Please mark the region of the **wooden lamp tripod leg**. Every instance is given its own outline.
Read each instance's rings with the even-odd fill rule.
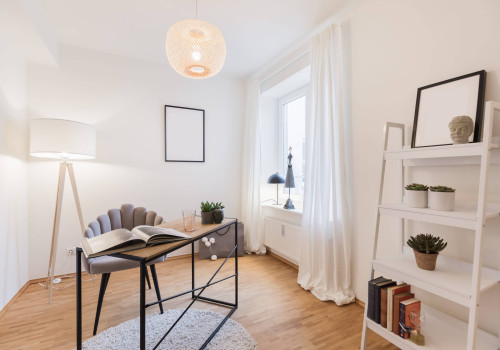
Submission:
[[[50,283],[49,298],[49,304],[51,303],[52,291],[53,287],[54,271],[56,262],[57,248],[60,224],[62,204],[64,191],[66,168],[67,168],[73,192],[82,233],[83,234],[85,230],[82,212],[78,193],[72,164],[62,160],[60,164],[56,208],[54,220],[52,239],[49,263],[48,274],[45,287],[48,288]]]
[[[55,263],[56,263],[57,247],[59,231],[61,214],[62,204],[64,189],[66,169],[66,162],[64,161],[60,163],[57,196],[52,237],[50,257],[49,261],[48,274],[46,284],[46,289],[50,282],[49,298],[49,305],[51,302],[52,292],[54,275]]]
[[[77,211],[79,218],[82,234],[83,235],[85,231],[85,229],[82,212],[78,193],[72,163],[67,163],[68,172],[72,187],[76,206]]]

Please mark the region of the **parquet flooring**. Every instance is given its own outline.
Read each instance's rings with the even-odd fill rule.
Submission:
[[[353,304],[338,308],[333,302],[322,302],[296,284],[297,270],[270,256],[259,256],[251,255],[239,259],[239,308],[232,317],[244,326],[259,344],[260,349],[286,350],[303,349],[359,349],[361,334],[363,310],[359,305]],[[76,320],[74,279],[67,278],[58,287],[69,286],[54,293],[52,305],[48,305],[48,291],[37,284],[30,285],[12,304],[0,320],[0,349],[71,349],[75,347]],[[112,273],[104,301],[99,327],[100,331],[139,316],[138,269]],[[163,297],[190,288],[190,258],[171,259],[156,266]],[[100,276],[92,282],[91,276],[83,276],[87,281],[83,283],[83,340],[91,337],[99,288]],[[199,286],[208,280],[219,264],[208,260],[196,260],[196,281]],[[233,302],[233,282],[223,282],[202,294]],[[373,333],[369,332],[367,349],[388,350],[398,349]],[[184,307],[191,300],[187,295],[165,304],[166,309]],[[210,309],[224,314],[228,309],[203,302],[198,302],[193,306],[200,309]],[[230,275],[234,269],[234,258],[221,271],[221,276]],[[154,290],[147,290],[147,302],[155,299]],[[147,313],[158,313],[158,307],[150,307]]]

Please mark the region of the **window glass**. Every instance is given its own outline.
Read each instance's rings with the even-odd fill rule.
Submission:
[[[282,99],[282,103],[283,133],[282,157],[283,161],[283,172],[285,176],[288,168],[288,156],[291,147],[292,159],[292,164],[296,188],[291,190],[291,193],[298,194],[303,194],[304,182],[305,156],[305,120],[306,98],[304,92],[287,99]],[[288,193],[288,188],[284,190]]]

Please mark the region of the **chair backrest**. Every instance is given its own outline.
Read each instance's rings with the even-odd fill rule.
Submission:
[[[90,238],[100,235],[115,229],[124,228],[130,230],[139,225],[150,225],[152,226],[161,224],[164,219],[153,211],[149,211],[143,207],[135,207],[131,204],[123,204],[120,209],[110,209],[107,214],[101,215],[97,218],[97,220],[90,223],[85,231],[85,237]]]

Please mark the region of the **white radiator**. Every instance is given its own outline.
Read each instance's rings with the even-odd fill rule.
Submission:
[[[300,243],[301,227],[277,220],[272,218],[264,217],[265,245],[271,249],[271,251],[280,255],[294,264],[298,265],[300,256]]]

